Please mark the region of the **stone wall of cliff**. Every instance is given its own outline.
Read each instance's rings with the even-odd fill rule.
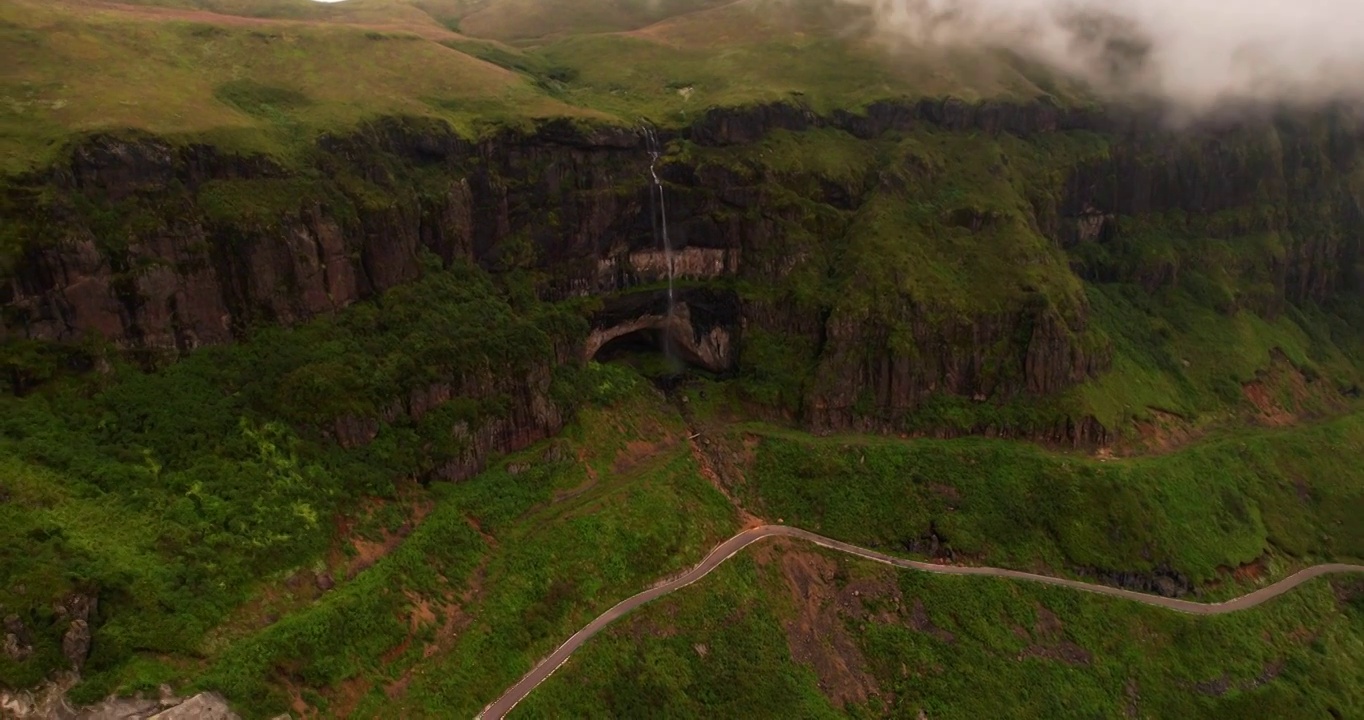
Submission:
[[[874,104],[861,112],[820,116],[793,104],[712,110],[685,131],[663,134],[674,150],[661,166],[677,279],[706,317],[683,328],[714,356],[772,388],[754,398],[793,413],[812,429],[904,429],[924,402],[945,395],[991,406],[1054,397],[1106,370],[1111,353],[1102,331],[1092,326],[1081,280],[1134,281],[1154,290],[1205,259],[1178,252],[1153,258],[1121,251],[1141,232],[1191,232],[1229,237],[1277,233],[1283,251],[1247,257],[1243,272],[1263,274],[1267,290],[1245,300],[1267,314],[1296,301],[1321,303],[1359,289],[1361,132],[1338,116],[1257,121],[1174,133],[1110,113],[1071,110],[1044,103],[1025,106],[926,101]],[[548,303],[595,297],[603,302],[593,331],[638,321],[668,267],[657,242],[657,210],[641,136],[630,129],[579,126],[559,120],[470,142],[439,123],[397,118],[373,122],[351,135],[321,138],[304,159],[292,163],[149,138],[92,137],[73,148],[67,161],[42,173],[8,180],[0,208],[22,242],[0,270],[3,340],[71,344],[95,338],[151,363],[242,337],[261,323],[293,324],[333,312],[420,276],[425,254],[528,280],[527,290]],[[504,427],[463,430],[481,436],[479,455],[521,446],[557,429],[562,410],[549,404],[547,366],[538,381],[521,385]],[[873,158],[847,174],[762,159],[769,138],[812,133],[874,146]],[[978,420],[959,430],[1086,444],[1103,443],[1107,430],[1090,418],[1062,413],[1017,428],[1002,420]],[[395,398],[395,413],[493,387],[504,393],[516,380],[450,378],[425,399]],[[380,417],[342,417],[334,430],[343,443],[363,442]],[[591,348],[585,336],[555,361],[582,361]],[[959,163],[954,148],[990,148],[995,155]],[[454,479],[482,467],[472,456],[443,474]],[[991,243],[1002,249],[1003,266],[972,255]]]

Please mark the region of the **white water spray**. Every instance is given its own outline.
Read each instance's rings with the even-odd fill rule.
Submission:
[[[661,237],[664,250],[667,275],[667,300],[665,324],[662,341],[664,352],[675,372],[681,370],[681,362],[675,348],[672,334],[675,316],[674,259],[669,236],[664,188],[657,173],[657,165],[662,153],[661,145],[655,132],[646,122],[642,128],[650,158],[649,171],[653,186],[650,196],[651,206],[651,220],[654,224],[655,238]],[[657,212],[653,211],[655,192],[657,197]]]
[[[661,147],[656,134],[650,126],[644,124],[643,129],[646,140],[647,148],[651,158],[649,170],[658,200],[661,236],[664,249],[668,283],[667,294],[667,315],[670,320],[674,313],[674,261],[669,236],[664,189],[655,168],[661,156]]]

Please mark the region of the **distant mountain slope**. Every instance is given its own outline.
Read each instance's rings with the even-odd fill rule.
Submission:
[[[1050,83],[1009,56],[983,53],[912,53],[875,44],[861,30],[857,13],[821,0],[781,6],[760,2],[581,3],[564,1],[535,6],[524,0],[485,3],[358,0],[329,4],[300,0],[172,0],[150,3],[4,1],[0,6],[0,50],[13,61],[0,70],[0,172],[14,173],[54,159],[69,139],[84,132],[136,130],[284,157],[326,132],[348,132],[364,120],[391,114],[442,118],[470,136],[481,126],[542,117],[590,117],[634,124],[641,115],[663,125],[685,126],[707,107],[796,99],[817,109],[854,108],[884,98],[952,95],[966,99],[1056,97],[1064,102],[1083,98],[1075,88]],[[518,48],[500,41],[533,38],[535,43]]]

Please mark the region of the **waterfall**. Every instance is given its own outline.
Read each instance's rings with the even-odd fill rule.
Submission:
[[[657,195],[658,211],[655,216],[658,221],[655,227],[655,237],[661,234],[667,268],[667,315],[670,319],[674,313],[674,262],[669,236],[664,189],[655,169],[661,156],[661,147],[656,134],[650,126],[645,125],[643,129],[650,158],[649,172]],[[651,192],[651,206],[654,197]]]
[[[664,250],[667,275],[667,300],[665,326],[662,341],[664,352],[675,372],[681,372],[682,364],[674,346],[672,334],[675,315],[674,260],[669,235],[664,188],[657,173],[657,165],[662,153],[662,148],[656,133],[652,127],[645,122],[642,129],[650,159],[649,171],[653,187],[650,194],[651,219],[653,223],[655,240],[661,237]],[[654,210],[655,194],[657,198],[657,210]]]

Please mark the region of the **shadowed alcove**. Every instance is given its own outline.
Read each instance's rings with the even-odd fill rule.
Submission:
[[[652,292],[633,294],[614,299],[594,318],[592,331],[584,348],[585,359],[606,362],[655,354],[671,365],[671,372],[680,372],[685,364],[719,374],[731,370],[735,362],[733,329],[737,322],[737,304],[732,297],[702,290],[680,292],[669,313],[666,293]]]

